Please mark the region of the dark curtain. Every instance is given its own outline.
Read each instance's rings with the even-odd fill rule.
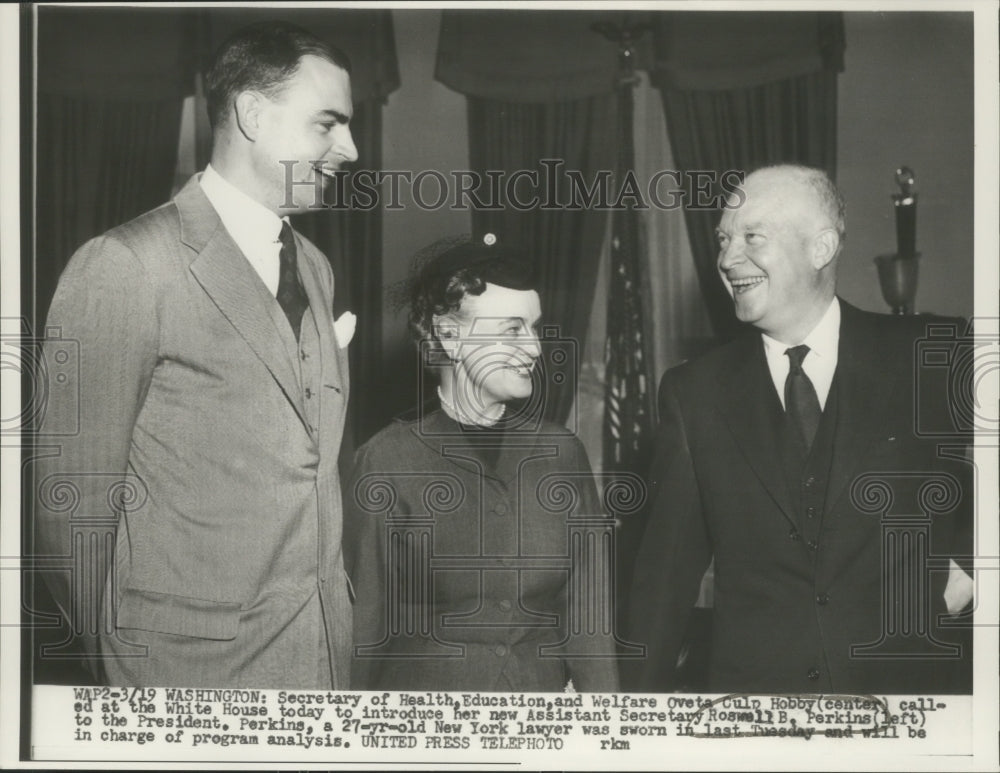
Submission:
[[[46,7],[38,10],[38,73],[37,77],[35,227],[35,324],[43,322],[59,276],[72,253],[85,241],[168,200],[174,180],[183,99],[192,91],[193,18],[187,13],[158,9],[141,13],[123,10]]]
[[[784,162],[799,163],[824,169],[833,177],[836,171],[837,73],[842,70],[844,45],[841,14],[824,13],[761,13],[705,14],[670,14],[658,20],[656,40],[657,68],[656,81],[662,93],[668,134],[679,170],[690,173],[701,169],[719,175],[728,170],[752,171],[755,167]],[[719,210],[685,207],[685,214],[700,283],[717,337],[730,338],[738,328],[731,301],[718,277],[715,265],[717,250],[714,230],[719,218]],[[733,45],[734,41],[749,41],[748,45]]]
[[[500,10],[476,10],[472,11],[444,11],[442,15],[435,78],[459,93],[506,102],[533,103],[568,101],[614,90],[618,67],[618,47],[591,29],[595,23],[614,23],[637,18],[637,14],[602,11],[544,11],[515,12]]]
[[[504,184],[520,169],[539,174],[539,185],[526,182],[516,188],[519,199],[528,201],[534,191],[542,201],[551,190],[542,160],[561,162],[554,189],[568,191],[567,171],[579,173],[588,188],[594,184],[599,171],[608,176],[616,169],[618,118],[615,92],[618,74],[618,47],[591,28],[598,22],[620,22],[634,14],[599,11],[531,11],[523,14],[506,11],[444,11],[442,18],[435,75],[439,81],[468,97],[470,169],[483,175],[488,170],[502,170]],[[472,209],[472,226],[477,237],[488,231],[529,251],[536,259],[543,316],[581,354],[588,326],[602,241],[608,221],[608,210],[531,206],[525,211],[511,206],[502,190],[498,210]],[[545,417],[561,423],[567,419],[575,396],[575,378],[547,385]],[[480,198],[490,204],[489,185],[482,185]]]
[[[508,176],[518,170],[537,170],[544,179],[543,158],[564,161],[557,183],[560,190],[569,190],[562,171],[580,171],[588,186],[593,184],[598,171],[615,169],[617,125],[616,94],[609,92],[572,101],[519,104],[468,96],[470,164],[473,171],[503,170]],[[495,232],[499,238],[523,246],[535,256],[544,321],[557,324],[562,338],[574,341],[576,354],[581,356],[593,298],[602,241],[607,224],[607,210],[533,207],[527,212],[508,207],[501,210],[473,210],[473,233]],[[561,423],[567,419],[575,397],[575,377],[558,384],[550,384],[545,403],[545,417]],[[524,201],[531,195],[526,192],[518,196]]]
[[[46,94],[38,94],[36,234],[37,240],[37,319],[43,320],[60,274],[74,251],[85,241],[156,206],[169,199],[175,173],[182,102],[175,99],[152,102],[120,102]]]

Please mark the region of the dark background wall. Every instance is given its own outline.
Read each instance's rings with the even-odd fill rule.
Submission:
[[[838,84],[838,181],[848,201],[848,244],[841,270],[841,291],[848,299],[867,309],[884,311],[872,257],[895,250],[894,214],[890,194],[896,191],[892,176],[897,166],[906,164],[916,171],[918,198],[917,248],[922,254],[916,310],[971,317],[973,285],[974,98],[972,14],[937,13],[845,13],[846,44],[845,67]]]

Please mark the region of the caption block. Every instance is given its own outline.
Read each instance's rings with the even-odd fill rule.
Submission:
[[[217,759],[220,751],[243,750],[277,760],[288,758],[355,762],[390,753],[395,760],[447,759],[454,751],[464,758],[481,759],[505,753],[648,754],[709,739],[779,739],[785,742],[853,742],[871,747],[909,741],[938,751],[956,717],[948,702],[958,701],[962,717],[968,714],[969,699],[928,696],[886,697],[856,695],[605,695],[591,694],[307,692],[276,690],[164,688],[133,689],[36,687],[35,744],[38,759],[120,759],[125,749],[133,758],[142,748],[174,758]]]

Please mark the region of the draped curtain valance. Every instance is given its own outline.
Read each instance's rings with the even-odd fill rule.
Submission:
[[[390,10],[380,9],[224,8],[187,10],[176,8],[93,8],[41,7],[38,12],[38,88],[40,93],[97,100],[160,101],[187,96],[194,92],[194,74],[205,67],[212,52],[232,31],[251,22],[272,19],[292,21],[344,50],[351,60],[353,97],[358,102],[374,99],[382,101],[400,85]]]
[[[841,12],[678,12],[653,14],[654,83],[661,87],[695,91],[749,88],[825,70],[843,71],[844,35]]]
[[[197,12],[168,8],[116,8],[56,7],[45,6],[38,9],[38,91],[43,94],[93,100],[158,102],[181,99],[194,91],[193,77],[197,66]]]
[[[688,90],[720,90],[751,87],[825,70],[843,70],[844,34],[840,12],[695,12],[523,11],[445,10],[442,15],[435,78],[455,91],[471,96],[508,102],[535,103],[580,99],[614,91],[618,70],[617,45],[592,30],[593,23],[646,25],[653,31],[640,36],[635,51],[637,69],[649,69],[657,86]]]
[[[442,15],[435,78],[452,89],[469,96],[505,102],[536,103],[576,100],[610,93],[616,88],[617,46],[592,30],[591,25],[599,21],[620,21],[622,17],[636,14],[569,11],[446,11]]]

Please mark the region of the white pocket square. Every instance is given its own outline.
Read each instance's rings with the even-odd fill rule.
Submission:
[[[334,323],[334,330],[337,342],[342,349],[347,348],[355,333],[357,322],[357,318],[355,314],[349,311],[343,313]]]

